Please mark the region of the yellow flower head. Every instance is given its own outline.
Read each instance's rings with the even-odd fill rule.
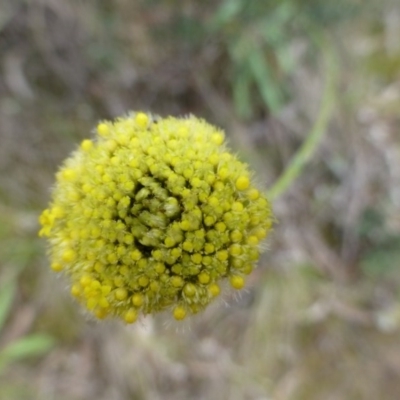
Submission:
[[[169,117],[162,120],[140,112],[111,122],[105,121],[97,125],[97,139],[83,141],[78,149],[66,160],[58,173],[49,208],[42,213],[40,235],[48,237],[51,267],[54,271],[63,273],[69,278],[71,294],[99,319],[114,315],[129,323],[135,322],[139,315],[154,313],[169,309],[178,321],[205,308],[220,292],[220,283],[227,280],[234,289],[243,289],[246,275],[250,273],[259,256],[259,245],[271,229],[273,217],[269,202],[254,186],[247,165],[239,161],[226,147],[222,131],[194,117],[180,119]]]

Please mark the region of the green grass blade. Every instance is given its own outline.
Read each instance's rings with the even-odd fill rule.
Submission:
[[[235,19],[242,9],[246,3],[242,0],[229,0],[224,2],[223,2],[219,8],[216,12],[211,22],[211,27],[217,29],[224,25],[233,21],[235,21]]]
[[[249,75],[247,71],[241,71],[237,76],[233,83],[233,97],[236,111],[240,117],[246,119],[251,117],[253,112],[251,97],[251,80]]]
[[[15,295],[16,287],[15,281],[12,280],[12,281],[2,287],[0,291],[0,331],[1,331],[3,327],[7,317],[9,315]]]
[[[262,98],[265,104],[272,113],[276,112],[283,106],[283,95],[279,85],[274,82],[272,70],[266,62],[261,49],[256,49],[249,54],[248,63],[255,81],[256,82]]]
[[[32,335],[24,337],[16,341],[11,343],[0,351],[0,373],[4,370],[7,365],[13,362],[30,357],[40,356],[47,352],[54,346],[55,342],[53,338],[47,335],[41,334],[32,334]]]

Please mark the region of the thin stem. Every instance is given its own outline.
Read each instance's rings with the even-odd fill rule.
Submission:
[[[268,192],[268,196],[271,201],[276,199],[282,195],[298,177],[302,172],[305,166],[310,160],[322,138],[327,131],[328,125],[333,112],[334,105],[336,100],[337,66],[336,58],[332,46],[325,39],[320,45],[322,52],[324,61],[324,65],[326,73],[326,81],[321,106],[316,120],[313,126],[299,150],[293,157],[290,162],[281,175]]]

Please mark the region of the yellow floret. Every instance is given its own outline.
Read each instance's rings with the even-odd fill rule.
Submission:
[[[198,275],[198,279],[200,283],[205,284],[209,283],[210,279],[210,275],[207,272],[203,272]]]
[[[247,197],[251,200],[256,200],[260,197],[260,193],[257,189],[253,188],[247,191]]]
[[[101,297],[98,302],[101,307],[105,309],[108,308],[109,308],[110,304],[108,300],[106,299],[108,298],[102,297]]]
[[[128,297],[128,293],[126,289],[124,288],[117,288],[114,294],[116,299],[121,301],[126,299]]]
[[[235,184],[237,189],[242,191],[247,189],[249,187],[250,183],[249,178],[246,176],[240,176],[236,181],[236,183]]]
[[[92,298],[92,297],[87,300],[86,307],[90,310],[94,310],[94,309],[97,305],[98,304],[98,300],[96,298]]]
[[[107,285],[102,285],[101,288],[101,293],[104,295],[108,295],[111,291],[112,287],[111,286],[106,284]]]
[[[191,283],[188,283],[184,286],[183,291],[187,297],[193,297],[196,293],[196,287],[195,285]]]
[[[80,287],[76,284],[74,284],[71,288],[70,293],[71,291],[71,294],[75,297],[79,296],[81,293]]]
[[[218,284],[214,283],[212,283],[208,288],[209,291],[212,296],[215,297],[219,295],[220,293],[220,288]]]
[[[126,311],[126,312],[123,317],[125,322],[129,324],[134,323],[137,319],[137,312],[135,309],[131,308]]]
[[[75,251],[72,249],[67,249],[62,253],[62,257],[63,261],[67,262],[71,262],[74,261],[77,255]]]
[[[142,256],[140,251],[136,249],[137,250],[132,251],[130,255],[132,260],[136,261],[140,260],[140,259]]]
[[[97,131],[100,136],[107,136],[110,132],[110,130],[107,124],[105,123],[99,123],[97,127]]]
[[[149,117],[144,113],[140,112],[136,114],[135,119],[136,124],[141,128],[146,128],[148,124],[149,120]]]
[[[223,142],[224,138],[222,134],[220,133],[214,133],[211,138],[212,141],[217,145],[221,145]]]
[[[229,257],[228,251],[224,250],[221,250],[216,253],[216,258],[221,261],[225,261],[228,259],[228,255]]]
[[[186,310],[181,306],[176,306],[173,311],[173,315],[176,320],[183,320],[186,316]]]
[[[71,169],[66,169],[62,171],[62,176],[65,180],[70,181],[74,180],[76,178],[77,174],[77,172],[75,170]]]
[[[191,256],[191,260],[196,264],[200,264],[202,260],[202,255],[198,253],[196,253]]]
[[[247,240],[247,243],[252,246],[257,246],[259,242],[259,240],[257,236],[249,236]]]
[[[101,308],[96,308],[95,312],[95,316],[99,319],[104,319],[108,314],[108,310],[107,308],[103,308],[99,307]]]
[[[230,277],[230,283],[233,288],[239,290],[243,288],[245,283],[244,279],[242,277],[237,275],[234,275]]]
[[[86,139],[81,142],[81,149],[85,151],[89,151],[93,146],[93,142],[90,140]]]
[[[144,287],[148,286],[149,282],[149,279],[145,276],[141,276],[138,281],[140,286]]]
[[[53,262],[52,264],[51,262],[51,269],[56,272],[62,271],[64,267],[63,266],[62,264],[57,262]]]
[[[139,293],[135,293],[132,297],[131,299],[132,303],[134,306],[139,307],[143,304],[143,295]]]
[[[80,279],[80,281],[79,281],[82,287],[88,287],[92,282],[92,278],[88,275],[83,275]]]
[[[172,286],[179,288],[179,287],[183,286],[184,282],[182,278],[179,276],[174,276],[171,278],[171,282]]]

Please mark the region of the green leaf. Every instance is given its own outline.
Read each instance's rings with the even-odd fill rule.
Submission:
[[[4,325],[6,319],[11,309],[13,301],[15,296],[16,286],[15,281],[12,281],[2,287],[0,291],[0,331],[1,331]]]
[[[272,113],[276,112],[283,106],[283,95],[278,84],[277,85],[274,81],[272,70],[265,60],[261,50],[253,50],[249,56],[248,63],[258,87],[262,98],[264,102],[268,107]]]
[[[0,373],[4,370],[7,365],[18,360],[24,359],[29,357],[33,357],[42,355],[49,351],[54,345],[55,343],[54,339],[48,335],[42,334],[32,334],[32,335],[24,337],[10,344],[0,351]]]
[[[236,110],[239,116],[246,119],[252,117],[252,104],[250,91],[251,85],[251,80],[248,71],[244,70],[237,74],[237,78],[233,81],[233,96]]]
[[[244,0],[228,0],[222,3],[222,4],[216,12],[212,20],[211,25],[214,28],[219,28],[219,27],[235,20],[245,4]]]
[[[400,257],[400,236],[393,236],[391,237],[386,237],[383,242],[373,246],[363,257],[361,261],[361,268],[368,276],[377,278],[390,275],[397,271],[398,267],[398,261]]]

